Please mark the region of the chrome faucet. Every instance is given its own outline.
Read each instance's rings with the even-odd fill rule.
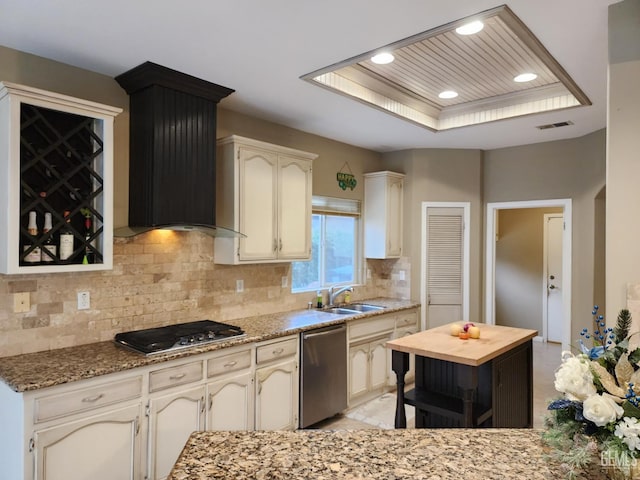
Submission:
[[[340,288],[336,291],[334,291],[335,287],[336,286],[331,286],[328,290],[328,306],[333,308],[335,300],[340,294],[345,292],[348,291],[353,292],[353,286],[347,286]]]

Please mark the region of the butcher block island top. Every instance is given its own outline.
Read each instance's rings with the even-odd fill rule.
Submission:
[[[386,346],[393,350],[441,360],[473,366],[478,366],[497,357],[507,351],[530,340],[538,334],[536,330],[525,329],[478,323],[473,324],[480,328],[480,338],[476,339],[471,338],[464,340],[456,336],[451,335],[451,324],[440,326],[411,335],[386,342]]]
[[[562,466],[547,458],[542,442],[540,430],[522,429],[453,429],[385,430],[365,430],[339,431],[322,430],[234,432],[195,432],[189,438],[168,479],[173,480],[234,479],[348,480],[359,479],[451,480],[456,479],[479,480],[499,479],[536,480],[566,477]],[[602,472],[590,472],[584,479],[604,479]]]

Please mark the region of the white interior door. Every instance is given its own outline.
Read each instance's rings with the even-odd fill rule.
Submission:
[[[562,269],[563,262],[562,243],[564,224],[564,216],[557,214],[544,214],[544,272],[543,311],[547,341],[560,343],[562,339],[562,334],[564,322],[563,318]]]

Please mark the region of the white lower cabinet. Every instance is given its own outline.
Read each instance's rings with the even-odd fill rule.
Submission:
[[[105,413],[35,431],[33,437],[33,449],[35,464],[34,478],[45,480],[131,480],[140,478],[140,433],[141,405],[133,405]]]
[[[240,375],[208,384],[207,388],[208,394],[208,405],[206,425],[206,430],[245,431],[254,429],[253,413],[254,401],[254,382],[253,373],[249,371]]]
[[[295,430],[297,426],[297,397],[298,373],[296,360],[291,360],[284,363],[256,370],[256,430]]]
[[[350,405],[357,401],[358,397],[364,397],[368,398],[376,395],[384,391],[387,386],[388,378],[389,362],[388,353],[384,343],[391,339],[391,335],[389,334],[382,337],[363,343],[353,345],[349,347],[349,370],[350,368],[349,397]]]
[[[173,392],[165,395],[152,397],[149,401],[147,413],[148,417],[148,447],[147,451],[149,464],[147,478],[158,480],[167,478],[186,442],[192,432],[203,430],[204,426],[205,400],[205,387],[202,385],[197,387]]]
[[[413,309],[398,313],[391,313],[353,321],[348,323],[349,375],[349,406],[353,407],[391,389],[396,383],[395,375],[391,369],[391,350],[386,348],[385,344],[389,340],[419,331],[417,309]],[[411,359],[411,369],[405,378],[408,382],[413,380],[413,359]]]
[[[299,396],[298,385],[298,335],[282,340],[260,344],[256,350],[257,365],[255,375],[256,400],[255,411],[255,430],[296,430],[298,423],[298,400]]]

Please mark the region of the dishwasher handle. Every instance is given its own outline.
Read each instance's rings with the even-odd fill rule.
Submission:
[[[337,333],[342,333],[347,329],[345,324],[334,327],[328,327],[324,329],[318,329],[308,333],[303,333],[303,340],[314,338]]]

